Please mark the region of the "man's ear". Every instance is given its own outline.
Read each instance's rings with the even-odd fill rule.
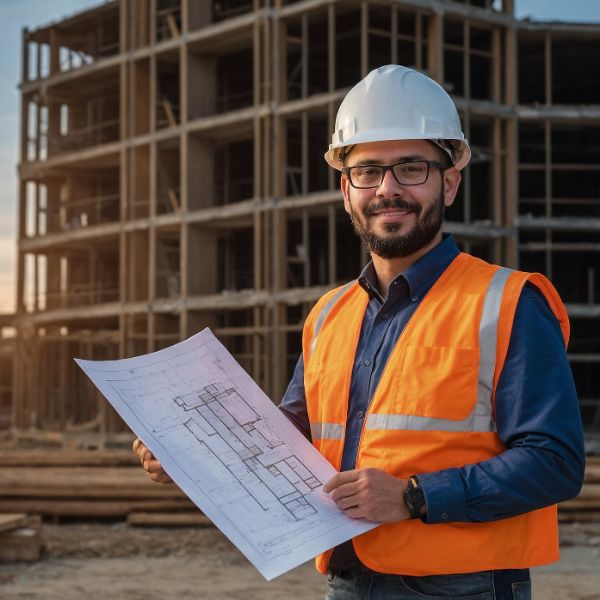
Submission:
[[[456,196],[462,178],[460,172],[456,168],[452,167],[445,170],[443,178],[444,186],[444,203],[447,208],[452,205]]]
[[[344,208],[347,213],[351,215],[350,194],[350,188],[351,186],[348,177],[342,173],[340,181],[340,186],[344,201]]]

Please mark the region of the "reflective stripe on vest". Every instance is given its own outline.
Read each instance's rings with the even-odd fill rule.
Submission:
[[[482,312],[479,329],[479,339],[480,359],[478,373],[478,384],[477,401],[470,415],[464,420],[453,420],[401,414],[367,414],[366,430],[406,430],[429,431],[466,432],[472,431],[481,432],[495,432],[492,400],[494,375],[496,359],[497,337],[500,308],[505,285],[513,270],[501,267],[494,273],[487,290]],[[313,439],[328,439],[341,440],[343,435],[343,427],[335,423],[312,423],[311,430]],[[317,335],[326,317],[337,301],[354,281],[342,288],[326,303],[318,317],[311,349],[314,350]]]
[[[481,416],[487,416],[489,420],[488,427],[479,428],[474,426],[470,431],[495,431],[495,423],[493,417],[493,407],[492,400],[494,375],[497,352],[497,336],[501,302],[507,280],[512,272],[511,269],[502,267],[494,273],[487,291],[482,312],[479,331],[479,337],[480,359],[478,379],[478,399],[472,415],[474,421]]]
[[[312,440],[330,439],[335,440],[343,440],[344,430],[342,425],[335,423],[330,423],[322,422],[320,423],[311,423],[310,427]]]
[[[323,324],[327,316],[340,297],[357,281],[355,280],[349,282],[340,288],[326,303],[321,310],[316,320],[314,330],[312,342],[310,348],[312,354],[315,348],[318,335]]]

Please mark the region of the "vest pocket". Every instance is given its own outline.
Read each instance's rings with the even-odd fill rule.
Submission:
[[[477,388],[479,364],[479,350],[474,348],[406,346],[402,351],[399,374],[396,378],[394,394],[394,413],[452,420],[464,420],[470,415],[477,401]]]

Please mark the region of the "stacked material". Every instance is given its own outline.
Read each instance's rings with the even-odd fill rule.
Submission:
[[[0,513],[18,510],[25,513],[57,518],[123,518],[133,525],[210,525],[209,521],[176,485],[163,485],[152,482],[140,467],[137,457],[132,451],[18,450],[0,450]],[[585,483],[579,496],[559,505],[559,517],[561,521],[600,522],[600,457],[587,457]]]
[[[36,561],[39,557],[42,543],[41,532],[41,521],[40,517],[29,517],[25,514],[19,513],[6,513],[0,515],[0,562]]]
[[[50,450],[39,451],[11,450],[0,452],[0,512],[19,510],[27,513],[58,518],[125,518],[133,524],[178,525],[205,524],[210,523],[177,486],[157,484],[151,481],[140,466],[137,457],[130,451],[98,451]]]
[[[600,522],[600,457],[594,456],[588,456],[586,460],[585,481],[581,492],[575,499],[564,502],[559,505],[559,517],[561,521],[568,522],[574,521],[581,522]]]

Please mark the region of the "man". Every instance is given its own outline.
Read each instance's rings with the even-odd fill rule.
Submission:
[[[454,200],[470,153],[454,104],[442,88],[424,75],[403,67],[392,65],[376,69],[350,91],[340,106],[326,162],[340,171],[344,207],[372,259],[357,280],[325,294],[312,310],[304,326],[302,354],[280,408],[340,472],[323,488],[350,517],[371,519],[383,525],[317,558],[317,568],[328,575],[327,599],[530,598],[529,567],[558,560],[556,503],[579,493],[583,477],[584,455],[578,403],[565,351],[569,330],[567,314],[558,295],[546,277],[503,269],[459,252],[452,237],[441,234],[444,211]],[[168,477],[138,440],[134,445],[155,481],[168,481]]]

